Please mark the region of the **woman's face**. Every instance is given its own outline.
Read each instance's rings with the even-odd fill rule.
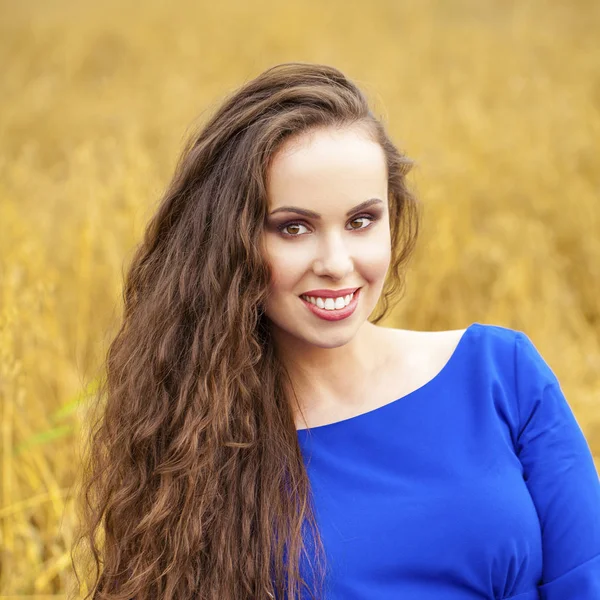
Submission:
[[[349,341],[366,321],[374,309],[381,294],[391,257],[391,244],[387,195],[388,189],[385,156],[381,147],[357,127],[340,130],[330,129],[313,131],[285,142],[272,161],[268,174],[267,188],[269,208],[263,239],[265,252],[272,271],[270,294],[265,307],[266,315],[274,326],[276,335],[323,347],[336,347]],[[300,296],[315,290],[341,290],[361,288],[354,300],[355,308],[351,315],[344,318],[331,320],[316,315]]]

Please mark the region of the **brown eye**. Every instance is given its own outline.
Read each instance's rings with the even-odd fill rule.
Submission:
[[[361,220],[362,219],[369,219],[374,220],[371,218],[366,216],[362,216],[354,219],[351,223],[354,223]],[[355,229],[362,229],[367,227],[358,227],[356,228],[352,228]]]
[[[294,221],[292,222],[287,222],[281,225],[277,226],[278,231],[280,231],[284,237],[291,238],[300,238],[303,234],[298,232],[294,233],[290,233],[285,231],[289,228],[296,227],[307,227],[301,222]],[[376,221],[378,217],[370,214],[366,214],[364,215],[360,215],[354,218],[350,223],[357,222],[364,219],[369,221],[370,223]],[[370,224],[364,227],[351,227],[352,230],[358,231],[366,229],[370,227]]]
[[[303,227],[305,226],[301,223],[297,222],[290,222],[284,224],[280,226],[278,226],[278,229],[284,236],[289,237],[300,237],[301,234],[297,233],[289,233],[285,231],[289,228],[296,227]]]

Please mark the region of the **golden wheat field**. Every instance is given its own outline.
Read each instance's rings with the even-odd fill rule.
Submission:
[[[408,274],[406,294],[386,325],[415,329],[457,329],[475,321],[525,330],[556,373],[600,467],[600,48],[600,4],[594,1],[406,0],[272,2],[144,1],[0,0],[0,401],[1,405],[0,598],[64,598],[74,586],[70,552],[76,520],[72,488],[77,480],[86,401],[119,318],[123,270],[167,182],[190,126],[200,123],[231,90],[273,64],[294,60],[336,65],[364,88],[398,145],[417,163],[410,180],[425,208],[419,247]]]

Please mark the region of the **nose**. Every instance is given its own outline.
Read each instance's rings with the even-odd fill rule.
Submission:
[[[327,276],[337,280],[347,280],[347,274],[353,271],[354,267],[354,262],[350,251],[342,235],[333,232],[331,235],[324,236],[318,247],[317,254],[313,262],[313,270],[316,275],[321,276]]]

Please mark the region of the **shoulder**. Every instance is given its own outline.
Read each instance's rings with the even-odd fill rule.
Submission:
[[[478,323],[473,323],[466,327],[461,329],[433,331],[413,330],[394,328],[387,328],[386,330],[391,346],[399,349],[402,354],[411,355],[449,357],[463,341],[472,344],[491,343],[495,345],[510,344],[514,331],[506,328],[492,325],[486,325]]]
[[[526,333],[520,330],[498,325],[474,323],[469,328],[470,339],[479,359],[518,385],[518,380],[523,378],[544,383],[556,382],[556,377],[532,340]]]
[[[474,323],[465,329],[439,332],[415,332],[420,339],[425,350],[423,355],[436,364],[450,360],[460,344],[463,352],[461,356],[465,358],[466,374],[471,378],[479,375],[490,384],[495,382],[520,397],[534,397],[547,385],[559,383],[554,372],[530,337],[523,331],[499,325]]]
[[[444,331],[422,331],[396,330],[395,336],[400,349],[397,355],[406,366],[403,375],[414,388],[438,375],[455,356],[452,372],[454,380],[461,383],[478,402],[490,397],[491,403],[510,424],[511,431],[515,434],[521,429],[519,423],[525,423],[543,397],[549,387],[560,394],[560,384],[554,372],[528,335],[522,331],[502,326],[475,322],[464,329]]]
[[[438,331],[425,331],[394,328],[382,328],[385,338],[383,342],[389,348],[386,368],[392,373],[392,377],[396,379],[401,378],[407,390],[415,389],[434,378],[452,358],[460,345],[474,342],[465,336],[472,336],[472,327],[461,329]]]
[[[440,370],[453,356],[459,348],[468,356],[472,367],[489,368],[509,374],[513,372],[519,346],[530,353],[533,345],[529,339],[523,332],[503,326],[475,322],[464,328],[438,331],[426,331],[399,329],[388,329],[389,342],[393,350],[392,354],[397,363],[406,365],[411,369],[419,369],[422,374],[426,371],[435,372]]]

